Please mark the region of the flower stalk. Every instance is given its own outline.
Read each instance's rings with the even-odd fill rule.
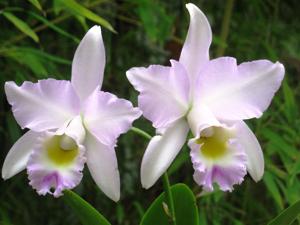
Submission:
[[[174,203],[172,195],[170,188],[170,184],[167,172],[165,172],[162,177],[162,180],[165,194],[169,211],[171,219],[171,224],[176,225],[176,219],[175,214]],[[152,137],[146,132],[136,127],[132,127],[130,130],[135,133],[139,135],[148,140],[151,140]]]
[[[169,211],[171,219],[171,224],[176,225],[176,221],[175,212],[174,203],[170,187],[170,184],[167,172],[165,172],[162,177],[162,179],[165,195]]]

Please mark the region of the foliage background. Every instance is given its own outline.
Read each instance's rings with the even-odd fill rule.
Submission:
[[[207,15],[212,27],[214,38],[211,50],[212,58],[216,56],[217,49],[221,46],[226,47],[225,55],[234,56],[241,62],[264,58],[282,62],[286,68],[286,76],[282,87],[276,96],[270,108],[261,119],[249,123],[261,143],[265,156],[266,168],[263,180],[256,184],[248,176],[241,186],[237,186],[232,193],[215,192],[211,194],[197,198],[200,215],[201,225],[209,224],[218,225],[264,224],[276,215],[284,208],[300,199],[300,119],[299,115],[300,67],[300,25],[299,4],[297,0],[236,0],[234,4],[227,42],[223,42],[220,35],[226,2],[222,0],[199,0],[194,2]],[[98,23],[91,20],[90,15],[71,0],[34,0],[28,1],[0,0],[0,141],[1,145],[0,158],[1,166],[10,147],[24,132],[16,124],[6,100],[3,88],[5,81],[13,80],[20,84],[25,80],[35,81],[46,78],[69,79],[70,75],[72,58],[79,41],[89,27]],[[78,2],[79,6],[84,7],[109,22],[117,33],[102,28],[107,58],[103,90],[109,91],[136,103],[136,93],[131,87],[125,76],[125,71],[134,66],[145,66],[151,64],[168,64],[168,59],[173,58],[177,59],[188,28],[189,18],[184,5],[187,1],[173,0],[113,0],[87,0]],[[147,143],[140,137],[130,132],[119,138],[117,152],[122,183],[121,192],[121,201],[116,204],[103,195],[93,182],[87,170],[82,183],[75,189],[78,193],[99,210],[114,224],[138,224],[143,212],[162,190],[160,181],[150,190],[142,190],[139,179],[139,168],[144,149]],[[30,225],[45,224],[50,225],[79,224],[78,219],[61,199],[55,199],[50,196],[42,197],[37,195],[29,185],[25,171],[8,180],[0,182],[0,224]],[[185,182],[198,195],[201,191],[193,181],[192,176],[193,172],[187,149],[185,147],[168,172],[172,183]],[[36,33],[27,35],[18,29],[9,19],[7,13],[20,19]],[[150,122],[140,118],[134,125],[153,134]],[[300,224],[299,220],[293,224]]]

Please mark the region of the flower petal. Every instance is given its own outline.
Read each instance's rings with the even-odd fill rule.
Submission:
[[[72,76],[71,81],[75,89],[81,100],[83,100],[91,94],[98,86],[102,87],[103,76],[105,65],[105,50],[102,37],[101,30],[100,26],[94,26],[88,31],[80,43],[75,53],[72,64]]]
[[[82,120],[80,115],[78,115],[70,121],[65,125],[58,129],[55,133],[57,135],[64,135],[64,134],[71,138],[78,144],[82,144],[85,138],[85,133],[86,135],[85,129],[83,126]]]
[[[140,116],[141,116],[141,112],[138,108],[134,108],[130,102],[124,99],[121,99],[111,93],[99,91],[95,90],[91,96],[86,100],[83,106],[84,123],[87,130],[88,130],[100,140],[104,144],[109,146],[114,145],[116,140],[120,134],[124,133],[130,129],[132,122]]]
[[[244,150],[237,139],[230,139],[227,144],[226,153],[221,158],[213,159],[209,158],[202,152],[204,144],[198,144],[195,138],[189,141],[189,146],[191,149],[191,153],[190,153],[193,165],[195,171],[193,176],[195,181],[198,185],[203,186],[204,191],[209,192],[214,191],[213,183],[217,183],[222,191],[233,191],[233,185],[242,183],[247,172],[246,168],[247,156],[244,151]]]
[[[284,66],[278,62],[274,63],[267,60],[260,60],[243,63],[237,66],[235,59],[230,57],[222,57],[210,61],[200,75],[197,84],[197,90],[198,90],[196,98],[203,104],[209,107],[218,119],[227,120],[241,120],[256,117],[260,117],[264,111],[268,108],[275,93],[279,88],[284,75]]]
[[[85,145],[87,149],[87,164],[91,174],[94,180],[101,190],[110,198],[114,201],[118,201],[120,197],[120,180],[118,168],[116,155],[113,146],[108,146],[101,143],[96,137],[89,133],[88,133],[86,138]]]
[[[181,118],[168,127],[162,135],[157,135],[152,138],[145,152],[142,160],[141,171],[141,178],[142,186],[147,189],[151,187],[168,168],[171,164],[181,149],[185,142],[189,129],[188,125],[184,118]]]
[[[79,100],[70,82],[62,80],[46,79],[48,80],[41,80],[35,83],[25,81],[19,88],[14,82],[5,82],[5,90],[8,101],[12,106],[13,113],[19,125],[23,128],[28,128],[38,132],[61,127],[64,123],[74,116],[78,114],[80,109]]]
[[[188,111],[189,87],[188,78],[184,68],[181,64],[175,61],[171,61],[172,65],[171,67],[167,67],[158,65],[153,65],[146,68],[141,67],[137,68],[133,68],[126,72],[127,77],[136,90],[140,92],[138,99],[139,108],[143,111],[143,115],[149,120],[153,122],[153,126],[156,128],[164,127],[183,116]]]
[[[237,134],[239,143],[242,145],[244,150],[247,155],[247,169],[253,180],[257,182],[262,178],[264,171],[264,160],[263,153],[261,149],[260,145],[257,139],[253,133],[249,128],[244,122],[238,122],[240,123],[235,123],[238,131]]]
[[[83,145],[73,145],[72,149],[66,150],[62,148],[62,141],[65,136],[58,136],[53,132],[44,132],[38,139],[37,144],[32,152],[28,161],[27,168],[28,177],[30,181],[30,185],[41,195],[51,194],[55,197],[63,196],[63,190],[67,189],[71,189],[77,186],[80,182],[83,176],[82,172],[86,159],[84,155],[85,153],[85,149]]]
[[[189,112],[187,116],[188,123],[194,136],[198,138],[200,136],[200,132],[204,129],[208,127],[214,126],[218,126],[222,125],[220,123],[212,113],[209,108],[204,105],[197,104],[193,104],[193,106]]]
[[[204,64],[208,63],[209,57],[209,49],[212,39],[212,34],[210,25],[206,17],[200,9],[193,4],[191,3],[185,5],[188,10],[190,15],[190,23],[188,32],[181,54],[179,62],[184,65],[187,71],[190,78],[190,84],[194,84],[195,80]]]
[[[36,140],[40,135],[41,134],[33,131],[28,131],[20,138],[17,141],[12,147],[8,153],[5,159],[2,169],[2,178],[4,179],[8,179],[25,169],[30,155],[33,150],[36,143]]]

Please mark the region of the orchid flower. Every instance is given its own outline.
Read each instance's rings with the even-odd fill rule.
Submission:
[[[6,158],[2,170],[2,178],[8,179],[26,168],[31,185],[40,195],[52,194],[56,197],[61,196],[64,189],[71,189],[78,185],[82,178],[82,171],[86,163],[95,182],[106,195],[114,201],[118,201],[120,197],[120,181],[116,155],[114,150],[118,136],[129,129],[133,121],[141,115],[140,110],[133,107],[129,101],[118,98],[114,95],[100,90],[102,83],[105,64],[105,51],[100,26],[94,26],[89,30],[80,43],[75,53],[72,64],[72,77],[70,81],[50,79],[42,80],[35,83],[25,81],[20,87],[13,82],[5,82],[5,90],[8,101],[11,105],[14,116],[21,127],[30,129],[13,145]]]
[[[264,170],[264,160],[261,148],[255,136],[243,120],[254,118],[259,118],[268,107],[275,93],[279,88],[284,75],[284,66],[278,62],[274,63],[267,60],[260,60],[248,62],[237,65],[236,59],[231,57],[222,57],[211,60],[209,58],[209,49],[212,39],[212,33],[208,20],[199,8],[190,3],[186,5],[190,16],[190,23],[188,33],[182,49],[179,61],[171,60],[171,66],[152,65],[146,68],[142,67],[131,68],[127,73],[127,77],[136,90],[140,92],[138,99],[139,108],[143,111],[143,116],[152,122],[157,134],[149,142],[142,160],[141,169],[141,181],[144,188],[150,188],[167,169],[180,151],[186,140],[189,130],[191,130],[194,137],[188,143],[191,150],[190,154],[194,170],[194,180],[206,191],[212,191],[216,182],[222,191],[231,191],[234,184],[241,184],[247,171],[256,182],[262,178]]]

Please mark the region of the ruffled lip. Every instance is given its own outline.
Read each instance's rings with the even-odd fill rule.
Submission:
[[[34,148],[31,154],[27,166],[27,171],[29,180],[30,180],[29,184],[36,190],[38,194],[43,195],[50,194],[54,196],[54,197],[58,197],[62,195],[63,190],[67,189],[71,189],[77,186],[80,182],[83,176],[82,171],[84,167],[86,160],[85,153],[85,149],[83,145],[78,144],[78,154],[70,163],[63,165],[58,166],[50,159],[47,153],[47,150],[44,145],[45,142],[54,136],[54,133],[50,132],[45,132],[39,139],[35,149]]]
[[[195,181],[198,185],[202,186],[205,192],[210,192],[214,190],[213,184],[216,183],[222,191],[232,191],[235,184],[240,184],[244,181],[244,177],[247,173],[246,162],[247,164],[247,156],[242,147],[239,143],[237,139],[232,138],[228,140],[228,146],[226,154],[223,157],[216,160],[206,158],[201,152],[201,148],[202,144],[198,144],[195,139],[190,140],[189,143],[191,150],[190,154],[193,165],[195,171],[193,177]]]

